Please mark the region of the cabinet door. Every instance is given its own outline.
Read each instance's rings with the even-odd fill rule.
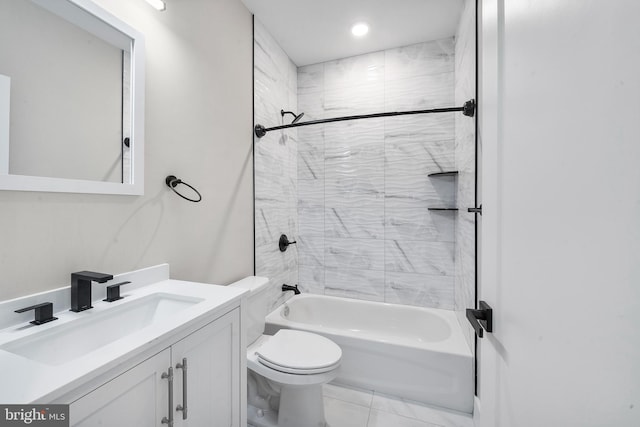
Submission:
[[[172,357],[174,369],[174,379],[175,394],[174,407],[187,404],[186,420],[183,411],[176,410],[174,414],[176,426],[193,427],[240,427],[240,339],[239,309],[236,309],[183,339],[172,346]],[[186,375],[183,369],[175,367],[182,364],[186,358]],[[186,399],[184,393],[185,388],[187,392]],[[186,376],[186,388],[184,381]]]
[[[170,350],[167,349],[136,366],[74,402],[70,406],[70,425],[76,427],[117,426],[156,427],[161,425],[162,418],[168,415],[168,381],[160,377],[171,365]]]

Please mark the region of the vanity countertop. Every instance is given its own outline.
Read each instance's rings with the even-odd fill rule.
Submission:
[[[55,403],[61,397],[82,385],[120,368],[122,364],[132,361],[140,362],[167,347],[170,343],[194,331],[239,306],[246,291],[239,288],[168,279],[168,266],[163,265],[158,276],[158,270],[149,269],[143,272],[155,272],[155,278],[166,276],[164,280],[148,283],[139,279],[139,285],[121,289],[123,299],[110,303],[94,297],[93,309],[77,313],[66,310],[58,311],[54,308],[54,315],[58,320],[37,326],[25,322],[12,325],[0,330],[0,365],[4,367],[0,392],[0,401],[4,404]],[[81,334],[83,326],[88,332],[95,325],[104,325],[104,320],[116,319],[120,315],[120,321],[115,322],[116,327],[105,329],[104,333],[96,326],[96,338],[86,334],[88,342],[77,344],[85,350],[75,353],[64,342],[73,342],[75,335],[71,338],[65,334]],[[12,309],[23,301],[14,300],[0,303],[0,310]],[[135,278],[135,272],[115,277]],[[66,287],[52,292],[65,292]],[[61,296],[48,295],[55,299]]]

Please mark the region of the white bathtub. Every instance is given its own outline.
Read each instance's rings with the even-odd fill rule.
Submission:
[[[265,332],[270,335],[283,328],[303,330],[318,333],[331,339],[342,347],[343,359],[336,383],[354,386],[467,413],[472,413],[474,384],[473,375],[473,358],[464,338],[454,312],[445,310],[422,308],[317,295],[304,294],[295,296],[267,316]]]

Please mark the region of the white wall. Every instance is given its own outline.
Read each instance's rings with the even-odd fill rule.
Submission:
[[[0,191],[0,300],[11,298],[68,284],[70,272],[84,269],[117,273],[164,262],[171,263],[172,277],[197,281],[227,283],[253,273],[252,117],[252,17],[239,0],[170,0],[166,12],[158,13],[143,0],[97,0],[99,4],[145,34],[147,51],[146,96],[145,195],[141,197],[40,193]],[[200,190],[204,199],[200,204],[189,203],[173,194],[163,180],[169,174],[175,174]]]
[[[483,5],[481,128],[483,151],[482,279],[480,297],[494,307],[494,333],[480,341],[479,427],[599,427],[603,426],[630,427],[640,425],[640,182],[639,104],[640,76],[640,3],[629,0],[604,1],[592,0],[484,0]]]

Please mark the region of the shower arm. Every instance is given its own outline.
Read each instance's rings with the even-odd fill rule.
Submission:
[[[375,113],[373,114],[347,116],[294,123],[286,125],[282,125],[269,128],[265,128],[263,125],[257,124],[254,129],[255,135],[259,138],[265,136],[267,132],[272,131],[305,126],[319,124],[352,120],[372,118],[388,117],[404,115],[409,115],[433,113],[458,112],[462,112],[466,116],[472,117],[475,115],[476,105],[475,100],[472,99],[464,103],[463,107],[437,108],[433,109],[398,112]]]

